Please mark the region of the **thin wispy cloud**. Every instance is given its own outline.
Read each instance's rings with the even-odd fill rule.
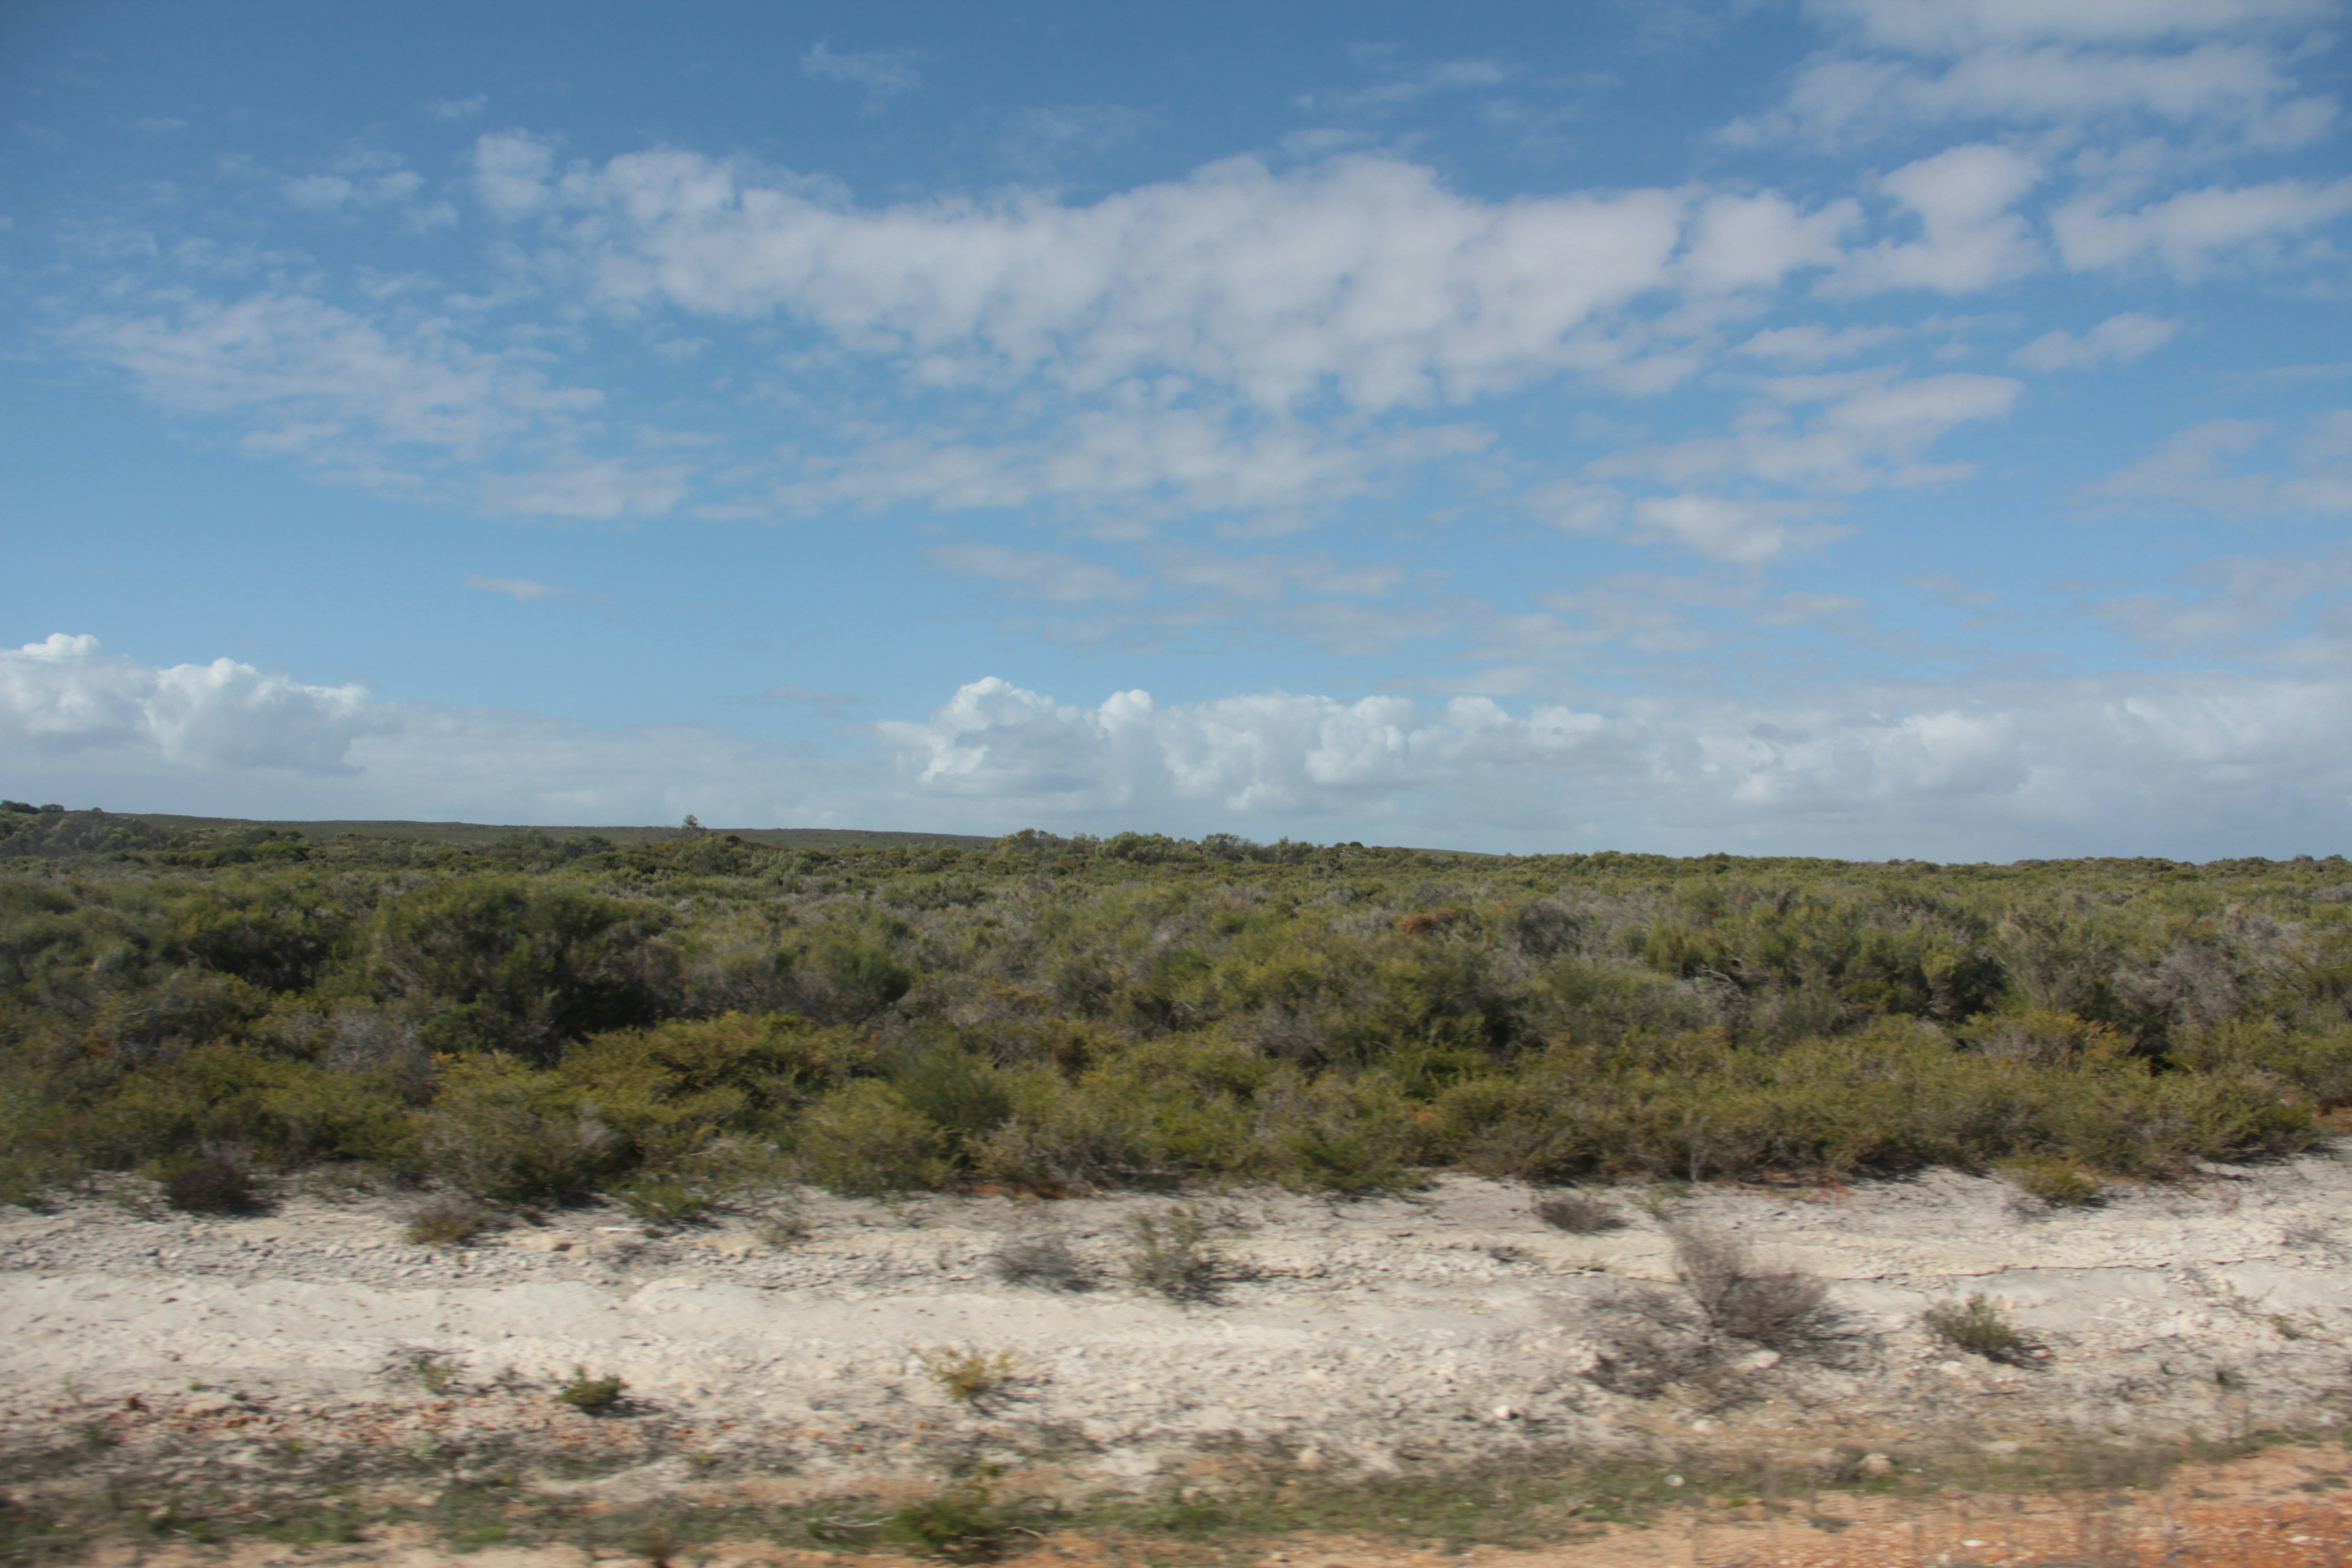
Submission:
[[[800,65],[803,77],[847,84],[863,89],[865,113],[877,114],[887,109],[895,99],[916,90],[922,86],[919,52],[906,49],[857,52],[835,52],[827,40],[819,40],[801,57]]]

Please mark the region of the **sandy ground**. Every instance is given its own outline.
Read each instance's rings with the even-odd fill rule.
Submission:
[[[927,1198],[893,1205],[809,1197],[796,1240],[730,1223],[657,1235],[607,1208],[562,1212],[447,1251],[402,1241],[415,1198],[287,1196],[272,1213],[223,1219],[144,1212],[93,1196],[0,1223],[0,1456],[11,1498],[31,1504],[103,1483],[215,1487],[437,1471],[560,1473],[605,1505],[759,1481],[773,1495],[929,1485],[984,1464],[1040,1496],[1216,1485],[1244,1468],[1374,1480],[1447,1466],[1610,1458],[1663,1466],[1773,1453],[1796,1473],[1835,1478],[1958,1448],[1996,1459],[2095,1442],[2235,1441],[2263,1429],[2324,1436],[2352,1416],[2352,1164],[2323,1156],[2119,1193],[2092,1210],[2041,1210],[2001,1182],[1951,1173],[1831,1190],[1706,1190],[1666,1204],[1618,1194],[1623,1228],[1576,1237],[1542,1224],[1525,1188],[1454,1177],[1407,1196],[1341,1203],[1258,1192],[1194,1202],[1220,1225],[1218,1275],[1202,1297],[1171,1300],[1125,1279],[1135,1215],[1166,1214],[1171,1199]],[[1836,1525],[1699,1513],[1689,1553],[1639,1562],[2007,1561],[1950,1508],[1951,1539],[1929,1550],[1931,1504],[1857,1498]],[[1740,1240],[1763,1265],[1808,1271],[1830,1284],[1823,1331],[1773,1347],[1696,1333],[1675,1284],[1667,1222]],[[2323,1446],[2292,1467],[2274,1457],[2213,1475],[2211,1510],[2326,1511],[2342,1450]],[[1958,1352],[1921,1326],[1930,1305],[1981,1292],[2039,1342],[2013,1366]],[[992,1263],[1009,1242],[1061,1240],[1081,1268],[1075,1288],[1007,1281]],[[625,1418],[588,1418],[551,1398],[575,1368],[626,1380]],[[1003,1383],[970,1404],[952,1397],[930,1366],[964,1351],[996,1361]],[[2282,1564],[2297,1531],[2340,1550],[2341,1511],[2332,1525],[2260,1524]],[[1566,1556],[1486,1554],[1493,1563],[1611,1563],[1596,1535]],[[1356,1542],[1297,1563],[1415,1561]],[[1816,1533],[1829,1557],[1764,1545],[1768,1528]],[[376,1555],[432,1561],[428,1543],[383,1542]]]

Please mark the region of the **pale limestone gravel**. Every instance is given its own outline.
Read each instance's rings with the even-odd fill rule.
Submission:
[[[1051,1451],[1071,1472],[1141,1483],[1205,1447],[1255,1443],[1294,1458],[1381,1470],[1406,1459],[1559,1447],[1645,1449],[1694,1440],[1874,1441],[1884,1432],[2170,1436],[2336,1424],[2352,1405],[2352,1166],[2327,1154],[2119,1193],[2096,1210],[2035,1213],[2001,1182],[1948,1173],[1825,1191],[1706,1189],[1678,1204],[1678,1219],[1738,1236],[1765,1258],[1828,1279],[1845,1337],[1827,1358],[1754,1356],[1733,1380],[1638,1400],[1599,1387],[1591,1373],[1627,1291],[1672,1282],[1669,1238],[1624,1193],[1625,1229],[1580,1237],[1545,1228],[1523,1187],[1452,1176],[1408,1196],[1344,1203],[1255,1191],[1195,1200],[1231,1220],[1228,1278],[1212,1300],[1172,1303],[1120,1282],[1129,1220],[1171,1200],[1146,1195],[1054,1202],[941,1196],[887,1205],[808,1195],[806,1240],[773,1248],[737,1223],[654,1236],[607,1207],[564,1212],[454,1253],[405,1246],[399,1235],[414,1199],[290,1197],[273,1214],[228,1220],[141,1215],[96,1197],[0,1220],[0,1436],[23,1450],[63,1408],[180,1410],[234,1391],[243,1426],[316,1445],[383,1440],[382,1422],[439,1420],[403,1362],[437,1352],[460,1367],[455,1420],[541,1432],[551,1384],[576,1366],[625,1377],[640,1406],[705,1449],[786,1453],[811,1477],[935,1467],[944,1453],[1016,1459]],[[1951,1352],[1917,1326],[1930,1303],[1981,1290],[2053,1351],[2050,1365],[2020,1371]],[[1062,1292],[999,1283],[986,1263],[1006,1238],[1060,1235],[1096,1271],[1096,1289]],[[959,1407],[925,1373],[921,1354],[951,1346],[1013,1354],[1019,1374],[996,1400]]]

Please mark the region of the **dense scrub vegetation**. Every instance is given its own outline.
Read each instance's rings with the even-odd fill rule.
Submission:
[[[985,847],[786,848],[709,832],[633,845],[530,832],[483,846],[163,826],[117,816],[0,809],[0,1188],[17,1199],[89,1170],[363,1168],[508,1204],[608,1191],[656,1214],[686,1214],[743,1182],[793,1176],[856,1193],[983,1183],[1049,1193],[1124,1184],[1255,1179],[1349,1192],[1451,1165],[1550,1182],[1596,1175],[1801,1178],[2053,1159],[2125,1177],[2306,1147],[2352,1102],[2352,863],[2046,861],[2005,867],[1600,855],[1518,858],[1123,834],[1103,841],[1020,833]]]

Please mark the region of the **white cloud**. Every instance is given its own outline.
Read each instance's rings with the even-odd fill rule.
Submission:
[[[465,574],[459,580],[463,586],[477,591],[503,595],[526,603],[543,599],[574,597],[573,590],[530,579],[492,577],[476,574]]]
[[[1588,472],[1600,479],[1640,478],[1677,487],[1730,479],[1834,492],[1938,482],[1969,472],[1967,466],[1922,462],[1929,446],[1961,425],[2007,416],[2023,385],[2012,378],[1965,374],[1900,379],[1883,370],[1839,374],[1773,378],[1761,384],[1767,398],[1745,411],[1729,433],[1627,449],[1589,465]]]
[[[835,80],[861,88],[864,92],[864,109],[868,115],[881,112],[892,99],[921,86],[918,52],[901,49],[835,54],[827,41],[820,40],[801,57],[800,67],[805,78]]]
[[[124,657],[106,655],[95,637],[55,634],[0,656],[0,734],[22,763],[40,754],[148,752],[168,765],[198,770],[290,770],[308,773],[345,771],[351,745],[381,727],[370,693],[355,684],[331,688],[299,684],[226,658],[156,669]]]
[[[1475,427],[1451,426],[1349,441],[1304,421],[1220,418],[1201,410],[1121,404],[1067,415],[1045,436],[1014,431],[946,440],[930,434],[874,438],[845,458],[810,458],[774,500],[789,511],[812,512],[844,504],[870,508],[911,501],[947,510],[1050,503],[1082,513],[1256,513],[1255,531],[1276,531],[1366,491],[1382,468],[1477,451],[1491,438]]]
[[[2075,132],[2101,123],[2149,122],[2203,141],[2218,136],[2271,149],[2305,144],[2322,134],[2337,113],[2333,100],[2303,92],[2294,75],[2297,47],[2331,7],[2326,0],[2273,5],[2161,0],[2088,0],[2048,5],[2007,0],[1836,0],[1809,7],[1836,35],[1836,46],[1801,66],[1781,107],[1765,116],[1736,122],[1727,134],[1738,142],[1790,135],[1825,143],[1971,121]]]
[[[1804,502],[1754,500],[1694,493],[1641,499],[1631,506],[1631,519],[1637,533],[1662,536],[1710,559],[1755,565],[1772,560],[1794,545],[1822,542],[1845,531],[1808,521],[1818,516],[1820,508]]]
[[[1169,706],[1129,689],[1088,708],[990,679],[969,683],[928,719],[877,723],[870,753],[827,757],[688,725],[604,729],[529,715],[371,700],[362,689],[306,686],[229,660],[159,668],[100,651],[93,638],[58,636],[0,657],[0,728],[18,791],[123,808],[313,817],[421,816],[574,824],[674,821],[685,810],[730,826],[824,825],[1000,831],[1032,823],[1059,829],[1220,829],[1528,850],[1610,847],[1975,858],[2103,852],[2205,855],[2318,851],[2352,828],[2352,735],[2340,721],[2352,696],[2343,679],[2184,673],[2004,683],[1880,685],[1819,690],[1801,699],[1668,700],[1509,709],[1475,694],[1427,709],[1408,699],[1262,692]]]
[[[2322,19],[2332,10],[2326,0],[2075,0],[2053,5],[2039,0],[1811,0],[1808,9],[1825,21],[1850,26],[1874,44],[1917,53],[1956,53],[1992,44],[2048,41],[2086,44],[2149,44],[2254,29],[2284,31]]]
[[[2104,503],[2163,511],[2200,511],[2242,520],[2282,514],[2352,515],[2352,409],[2333,409],[2315,414],[2302,437],[2263,467],[2239,462],[2271,440],[2277,432],[2264,422],[2228,419],[2206,422],[2174,434],[2137,463],[2091,486],[2090,495]]]
[[[1859,291],[1920,287],[1955,292],[1979,290],[2029,273],[2042,265],[2042,248],[2024,219],[2010,210],[2042,177],[2033,163],[2005,148],[1984,142],[1953,148],[1895,170],[1881,182],[1884,189],[1917,216],[1923,237],[1906,242],[1888,240],[1850,258],[1842,285]]]
[[[422,108],[430,118],[447,122],[457,122],[478,117],[487,110],[488,102],[487,96],[479,93],[460,99],[445,99],[427,101]]]
[[[1429,169],[1382,157],[1346,159],[1284,174],[1245,157],[1074,207],[1019,193],[988,203],[945,200],[862,211],[793,182],[762,183],[692,153],[639,153],[553,179],[551,149],[485,137],[477,170],[487,205],[510,217],[563,200],[583,212],[571,240],[584,246],[602,298],[621,308],[665,301],[696,313],[748,318],[784,311],[862,353],[891,355],[933,385],[1041,374],[1070,391],[1097,392],[1133,377],[1181,375],[1264,411],[1286,411],[1327,394],[1371,412],[1504,390],[1564,371],[1608,368],[1623,354],[1597,327],[1598,317],[1668,285],[1685,210],[1682,196],[1657,189],[1486,203],[1447,192]]]
[[[986,579],[1053,602],[1070,605],[1139,597],[1144,585],[1099,563],[1060,552],[1019,551],[983,542],[966,542],[935,546],[929,553],[934,563],[957,575]]]
[[[1359,52],[1384,79],[1364,88],[1344,91],[1300,95],[1295,101],[1296,107],[1307,111],[1366,112],[1394,109],[1437,93],[1497,87],[1511,79],[1517,69],[1507,62],[1483,58],[1468,58],[1403,67],[1390,66],[1377,55]]]
[[[183,298],[145,314],[95,314],[71,324],[67,336],[87,353],[131,372],[150,401],[180,413],[233,417],[246,427],[240,445],[248,454],[293,458],[331,480],[394,494],[457,501],[496,513],[600,517],[664,513],[684,494],[685,482],[675,466],[646,468],[577,455],[604,399],[597,389],[555,385],[527,358],[485,353],[467,344],[447,319],[424,316],[392,325],[299,293],[261,292],[227,303]]]
[[[1744,355],[1790,363],[1810,364],[1854,356],[1901,335],[1893,328],[1854,327],[1833,330],[1814,322],[1758,331],[1735,351]]]
[[[1680,270],[1690,285],[1702,291],[1776,288],[1791,273],[1804,268],[1831,267],[1842,259],[1843,237],[1862,222],[1860,205],[1849,199],[1834,202],[1810,213],[1775,192],[1754,195],[1722,195],[1709,199],[1699,206]]]
[[[2295,178],[2242,187],[2211,187],[2184,192],[2131,211],[2117,211],[2098,196],[2081,197],[2061,208],[2051,220],[2065,263],[2078,270],[2122,266],[2152,258],[2186,281],[2200,279],[2228,261],[2274,262],[2291,256],[2290,244],[2352,212],[2352,177],[2323,184]],[[2332,247],[2315,250],[2315,254],[2333,256]]]
[[[2012,363],[2044,373],[2085,369],[2136,361],[2170,340],[2178,331],[2179,322],[2128,311],[2108,319],[2079,337],[2062,330],[2054,330],[2017,349],[2010,357]]]
[[[2191,132],[2222,127],[2261,147],[2302,146],[2320,136],[2336,118],[2336,107],[2327,99],[2300,94],[2280,51],[2269,45],[2214,43],[2163,53],[2054,47],[1980,48],[1949,62],[1929,65],[1876,58],[1821,58],[1801,69],[1780,113],[1763,121],[1742,121],[1731,134],[1736,142],[1784,134],[1831,143],[1923,127],[1985,121],[2006,125],[2079,127],[2091,122],[2144,117]]]
[[[1438,824],[1491,824],[1491,842],[1525,844],[1565,833],[1580,843],[1702,847],[1709,844],[1826,844],[1843,853],[1980,854],[2051,840],[2115,846],[2315,847],[2346,821],[2352,744],[2331,710],[2347,693],[2342,682],[2192,676],[2085,679],[1962,694],[1930,688],[1858,689],[1794,704],[1632,705],[1614,714],[1554,706],[1514,715],[1486,698],[1460,697],[1433,714],[1401,698],[1339,699],[1272,693],[1161,708],[1142,691],[1119,692],[1094,708],[1062,703],[994,679],[971,683],[926,721],[877,726],[921,795],[989,801],[1024,820],[1114,823],[1270,817],[1353,836],[1413,837]],[[2259,817],[2233,816],[2261,799]]]
[[[556,147],[551,142],[519,130],[488,133],[478,139],[472,153],[472,184],[476,197],[497,217],[510,220],[522,218],[548,205],[551,197],[548,185],[555,166]]]

